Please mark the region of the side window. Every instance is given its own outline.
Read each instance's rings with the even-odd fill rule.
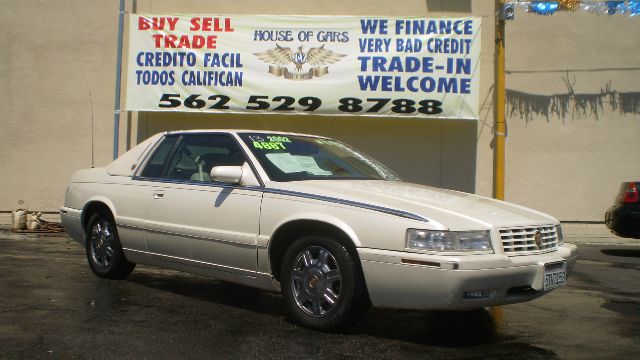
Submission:
[[[211,179],[209,175],[211,170],[214,166],[241,166],[245,161],[245,156],[234,138],[229,135],[221,134],[188,134],[183,136],[182,140],[179,144],[169,165],[167,177],[171,179],[210,182]]]
[[[162,173],[163,167],[171,150],[175,144],[179,136],[169,136],[164,139],[162,144],[157,148],[147,164],[141,174],[142,177],[161,177]]]

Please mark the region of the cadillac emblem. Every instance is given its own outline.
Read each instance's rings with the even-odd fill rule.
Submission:
[[[542,247],[542,234],[540,231],[536,231],[536,232],[534,235],[534,240],[536,245],[540,250]]]

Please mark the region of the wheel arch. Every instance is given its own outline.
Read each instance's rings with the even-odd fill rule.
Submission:
[[[83,229],[86,229],[88,222],[92,215],[98,212],[103,211],[111,215],[115,223],[116,214],[115,209],[112,202],[105,198],[94,198],[87,202],[83,208],[81,215],[81,221]]]
[[[329,237],[339,242],[347,248],[359,262],[359,258],[357,249],[361,244],[354,230],[338,219],[333,219],[309,216],[295,219],[290,219],[279,225],[273,233],[269,242],[268,250],[271,273],[276,280],[280,281],[280,273],[283,257],[288,247],[296,240],[305,236],[324,236]]]

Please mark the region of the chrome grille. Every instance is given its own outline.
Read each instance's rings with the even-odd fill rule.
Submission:
[[[530,226],[507,228],[499,229],[501,240],[505,254],[510,255],[522,255],[532,253],[541,253],[551,251],[557,248],[558,244],[557,238],[556,227],[552,225],[546,226]],[[541,243],[539,247],[536,243],[535,236],[537,232],[541,232]]]

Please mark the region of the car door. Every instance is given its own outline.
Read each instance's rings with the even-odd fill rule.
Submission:
[[[194,134],[185,133],[179,138],[163,164],[160,177],[151,180],[146,195],[146,210],[145,237],[148,251],[155,259],[247,275],[254,277],[257,265],[257,241],[262,191],[258,184],[228,185],[211,181],[209,173],[212,166],[242,166],[247,160],[245,154],[231,135],[222,133]]]

